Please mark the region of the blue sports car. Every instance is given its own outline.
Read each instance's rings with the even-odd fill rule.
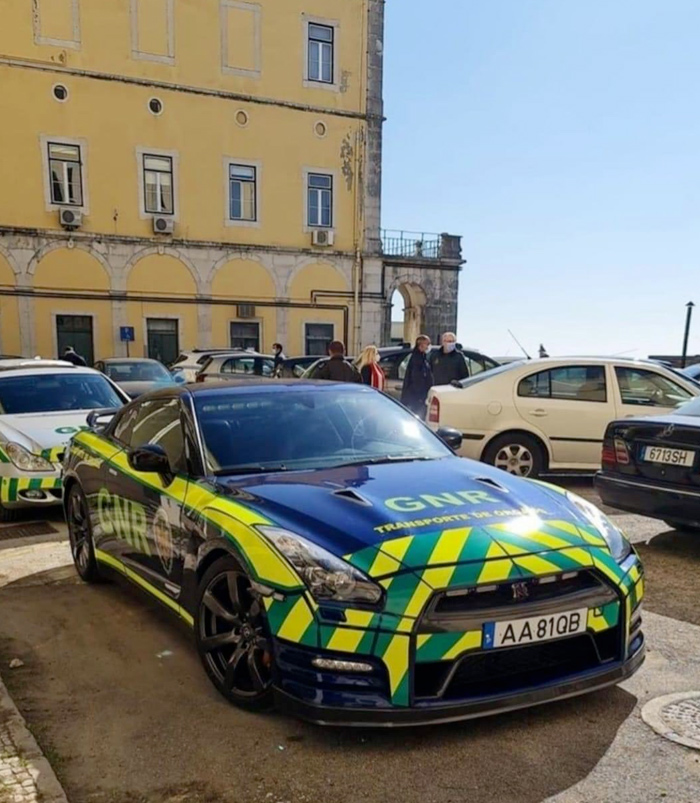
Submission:
[[[192,629],[204,668],[215,686],[231,703],[259,711],[275,705],[318,723],[397,725],[455,720],[542,703],[615,684],[638,669],[645,655],[640,613],[645,581],[639,559],[619,529],[591,504],[556,487],[519,479],[454,454],[461,436],[452,430],[434,434],[393,399],[362,385],[284,381],[210,384],[174,387],[146,395],[117,411],[91,416],[92,429],[75,435],[65,460],[64,503],[77,573],[89,583],[120,573],[173,611]]]

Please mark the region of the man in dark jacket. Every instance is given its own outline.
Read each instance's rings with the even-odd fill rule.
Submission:
[[[408,363],[402,391],[401,400],[404,405],[421,418],[425,418],[426,410],[425,405],[429,390],[434,383],[431,368],[427,358],[427,353],[430,347],[430,339],[426,335],[422,335],[417,338],[416,343]]]
[[[345,347],[342,341],[334,341],[329,344],[328,350],[330,358],[320,369],[317,376],[319,380],[353,383],[361,383],[361,378],[359,371],[351,364],[346,361],[345,356]]]
[[[429,359],[433,375],[434,385],[449,385],[452,381],[466,379],[469,375],[468,367],[463,355],[457,348],[456,335],[450,331],[442,336],[440,348],[432,352]]]
[[[80,355],[76,352],[73,346],[69,346],[65,348],[64,353],[60,358],[61,360],[69,362],[76,366],[81,367],[87,366],[86,360]]]

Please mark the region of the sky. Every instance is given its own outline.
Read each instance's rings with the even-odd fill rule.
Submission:
[[[700,0],[432,0],[388,0],[385,48],[385,113],[383,227],[405,230],[462,234],[465,264],[461,277],[458,336],[461,342],[497,357],[520,354],[507,329],[511,330],[533,356],[542,342],[550,354],[649,356],[681,353],[687,302],[698,303],[688,352],[700,354],[700,89]]]

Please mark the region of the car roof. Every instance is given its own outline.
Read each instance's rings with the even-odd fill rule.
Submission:
[[[55,372],[80,373],[98,374],[100,373],[91,368],[83,366],[76,366],[66,361],[54,360],[37,360],[16,359],[12,360],[0,360],[0,373],[9,373],[27,375],[48,370]]]
[[[134,357],[114,357],[104,359],[97,361],[105,364],[122,363],[157,363],[163,365],[160,361],[152,358]]]

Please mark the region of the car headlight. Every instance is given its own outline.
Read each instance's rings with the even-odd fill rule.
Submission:
[[[290,563],[308,587],[316,600],[334,602],[376,604],[380,602],[383,593],[381,587],[356,568],[315,544],[296,534],[287,530],[270,526],[259,526],[258,529]]]
[[[597,506],[573,493],[567,492],[566,497],[584,516],[606,541],[613,557],[619,563],[623,562],[632,552],[631,544],[621,531]]]
[[[33,454],[19,444],[13,443],[8,443],[5,447],[5,452],[15,466],[24,471],[37,472],[54,471],[53,465],[41,456]]]

